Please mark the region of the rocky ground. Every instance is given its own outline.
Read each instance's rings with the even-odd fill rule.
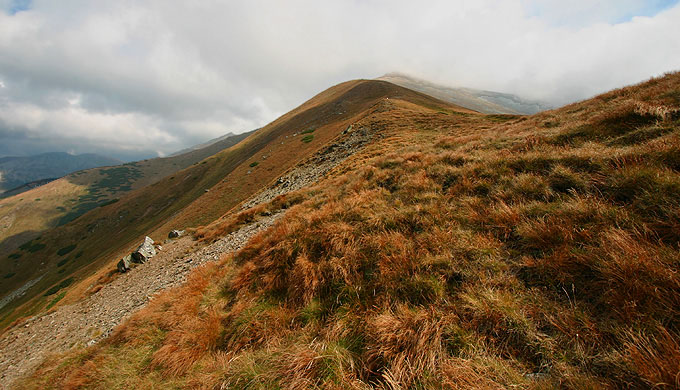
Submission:
[[[240,207],[244,210],[248,209],[258,204],[270,201],[279,195],[305,187],[317,181],[336,166],[365,146],[375,137],[380,137],[366,127],[356,128],[352,125],[327,146],[294,167],[281,176],[274,185],[261,191]]]
[[[147,303],[152,296],[162,290],[183,283],[190,270],[209,261],[215,261],[224,255],[237,251],[256,233],[272,225],[281,214],[277,214],[261,219],[238,230],[207,246],[199,248],[192,238],[186,236],[163,245],[163,250],[147,262],[134,268],[105,286],[94,294],[74,304],[61,306],[50,313],[34,317],[5,334],[0,341],[0,388],[9,389],[14,380],[30,372],[42,361],[47,354],[66,351],[72,347],[91,344],[110,334],[113,329],[127,317]]]

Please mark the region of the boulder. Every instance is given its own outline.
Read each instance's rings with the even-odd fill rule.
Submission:
[[[171,230],[168,235],[168,238],[177,238],[185,234],[185,231],[183,230]]]
[[[156,255],[156,250],[154,246],[154,242],[151,238],[147,236],[144,241],[132,254],[132,261],[138,263],[143,263],[152,257]]]
[[[124,273],[130,269],[132,257],[130,254],[128,254],[120,260],[118,264],[117,263],[117,268],[119,272]]]

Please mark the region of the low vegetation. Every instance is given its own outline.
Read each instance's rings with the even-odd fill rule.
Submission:
[[[197,230],[203,240],[213,240],[245,223],[286,207],[288,212],[273,227],[253,238],[241,252],[195,271],[185,285],[162,294],[115,331],[113,336],[94,346],[51,359],[19,388],[182,388],[233,389],[367,388],[412,389],[679,388],[680,384],[680,101],[680,74],[675,73],[556,110],[527,117],[458,115],[392,98],[356,124],[380,133],[383,138],[340,166],[323,182]]]

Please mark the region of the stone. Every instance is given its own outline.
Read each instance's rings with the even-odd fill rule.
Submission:
[[[128,271],[130,269],[132,256],[128,254],[120,260],[118,264],[117,263],[117,268],[119,272],[124,273]]]
[[[184,235],[185,234],[185,230],[171,230],[168,235],[168,238],[177,238]]]
[[[133,262],[140,263],[144,263],[152,257],[156,255],[156,250],[154,246],[154,242],[151,238],[147,236],[144,241],[132,254],[132,258]]]

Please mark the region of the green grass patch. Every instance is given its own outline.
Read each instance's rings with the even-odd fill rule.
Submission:
[[[63,291],[56,297],[47,305],[46,310],[48,310],[51,308],[57,303],[66,295],[66,291]]]
[[[57,266],[60,267],[67,263],[70,259],[67,258],[62,260],[57,263]]]
[[[5,274],[4,277],[6,279],[12,278],[16,273],[12,272]]]
[[[18,247],[22,250],[30,252],[30,253],[34,253],[41,250],[45,248],[47,246],[44,244],[38,243],[34,243],[33,240],[30,241]]]
[[[309,143],[314,139],[314,135],[310,134],[311,135],[307,135],[300,140],[305,143]]]
[[[61,248],[57,251],[58,256],[62,256],[70,252],[75,249],[77,245],[76,244],[72,244],[65,247]]]
[[[255,167],[259,165],[259,162],[255,161],[249,164],[250,167]]]
[[[312,133],[317,129],[315,128],[310,128],[308,129],[303,131],[299,134],[308,134]]]
[[[13,253],[9,255],[8,258],[11,259],[15,260],[21,258],[22,254],[20,253]]]
[[[58,291],[71,285],[74,281],[73,276],[69,278],[64,280],[59,283],[59,284],[52,287],[44,294],[44,296],[48,296],[56,294]]]
[[[99,207],[102,207],[110,205],[118,202],[120,200],[117,198],[115,198],[108,201],[106,201],[100,204]]]

